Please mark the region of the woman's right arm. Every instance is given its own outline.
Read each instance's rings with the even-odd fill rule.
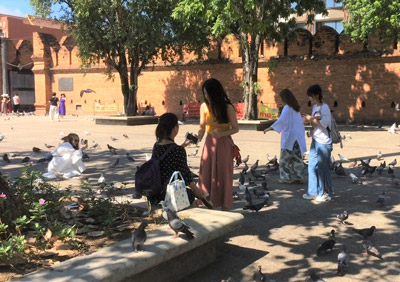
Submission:
[[[200,142],[204,136],[206,128],[206,121],[207,107],[206,103],[202,103],[200,109],[200,128],[197,135],[199,139]]]

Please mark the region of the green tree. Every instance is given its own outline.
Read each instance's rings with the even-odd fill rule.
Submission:
[[[344,23],[345,31],[346,33],[351,35],[352,38],[359,39],[366,42],[369,36],[378,33],[382,39],[388,38],[395,39],[399,38],[400,28],[400,0],[344,0],[343,2],[350,15],[348,21]]]
[[[206,36],[202,36],[202,30],[194,30],[193,28],[183,29],[180,23],[171,18],[171,14],[176,4],[176,0],[30,0],[31,4],[37,14],[44,17],[49,16],[54,5],[59,5],[60,11],[55,18],[61,21],[73,36],[79,50],[79,55],[82,62],[87,67],[93,64],[97,64],[103,60],[107,66],[107,72],[111,77],[113,69],[118,72],[121,83],[121,90],[124,97],[124,106],[125,112],[128,116],[137,115],[137,104],[138,78],[145,66],[159,58],[164,61],[173,62],[182,57],[182,51],[189,48],[199,50],[202,46],[207,45]]]
[[[325,13],[325,1],[319,0],[180,0],[180,2],[174,10],[173,17],[185,23],[186,28],[207,24],[208,28],[203,29],[208,30],[215,36],[222,36],[226,34],[234,34],[239,41],[242,52],[243,68],[243,84],[244,92],[243,96],[245,103],[245,119],[256,119],[257,117],[258,71],[259,49],[263,40],[280,41],[288,36],[293,30],[296,24],[295,18],[290,16],[294,14],[302,15],[308,11],[308,20],[311,21],[314,13]]]

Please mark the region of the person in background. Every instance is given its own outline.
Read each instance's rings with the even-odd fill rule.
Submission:
[[[67,179],[81,175],[82,172],[86,170],[86,168],[82,161],[82,150],[86,149],[89,144],[85,143],[80,150],[79,145],[80,140],[78,135],[74,133],[71,133],[66,136],[62,138],[64,142],[55,149],[52,153],[53,157],[48,166],[48,172],[43,174],[43,177],[50,179],[55,179],[59,176]]]
[[[142,115],[149,116],[154,116],[155,114],[154,107],[150,107],[148,104],[145,109],[142,114]]]
[[[198,132],[198,137],[200,141],[207,131],[207,134],[202,153],[200,165],[199,186],[204,191],[209,194],[210,199],[214,207],[221,207],[222,210],[229,210],[233,202],[233,141],[231,136],[239,131],[235,110],[228,97],[221,83],[217,79],[211,78],[203,82],[202,89],[205,102],[200,107],[200,128]]]
[[[58,119],[58,104],[59,100],[57,96],[56,98],[56,93],[54,92],[53,91],[52,96],[49,101],[50,102],[49,115],[50,120],[53,120],[54,118],[54,117]]]
[[[15,93],[13,97],[13,112],[16,113],[19,111],[20,103],[20,98],[18,93]]]
[[[10,101],[9,96],[8,94],[2,94],[1,107],[1,113],[7,115],[8,112],[9,102]]]
[[[268,128],[264,130],[264,134],[270,130],[274,130],[279,133],[282,133],[281,138],[281,152],[279,165],[280,175],[280,183],[301,183],[303,178],[303,173],[304,165],[302,156],[307,150],[305,138],[305,130],[302,117],[300,113],[300,107],[297,100],[293,94],[289,89],[283,89],[279,95],[284,105],[279,119]]]
[[[59,111],[58,111],[60,116],[63,118],[66,114],[66,104],[65,106],[66,101],[66,97],[64,93],[63,92],[60,96]]]
[[[328,105],[323,102],[322,90],[320,85],[316,84],[309,87],[307,91],[307,94],[314,104],[312,110],[312,115],[304,115],[303,118],[304,122],[310,123],[312,127],[311,136],[312,134],[312,140],[309,153],[308,172],[308,193],[303,195],[303,199],[314,199],[319,202],[330,201],[333,193],[331,179],[331,172],[330,170],[331,162],[332,140],[329,133],[329,126],[331,123],[331,113]],[[323,192],[326,185],[329,195]]]

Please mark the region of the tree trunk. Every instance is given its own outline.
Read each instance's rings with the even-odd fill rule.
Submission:
[[[13,221],[27,212],[27,210],[23,203],[19,201],[15,196],[13,191],[10,188],[7,182],[0,175],[0,194],[5,194],[7,198],[0,198],[0,222],[9,226],[9,230],[15,230],[15,225]]]
[[[128,115],[128,111],[129,91],[129,80],[126,57],[124,53],[120,55],[119,56],[119,62],[117,66],[115,67],[119,74],[120,78],[121,86],[121,90],[123,94],[124,100],[124,112],[127,116]]]
[[[243,53],[243,61],[244,59],[243,68],[243,85],[244,91],[245,111],[244,118],[247,119],[254,120],[258,118],[257,101],[258,103],[257,94],[257,87],[256,86],[258,82],[258,52],[260,44],[260,36],[258,35],[252,36],[251,42],[248,41],[248,34],[242,33],[241,36],[241,42]]]

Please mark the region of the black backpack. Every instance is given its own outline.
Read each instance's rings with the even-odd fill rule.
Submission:
[[[145,191],[151,191],[151,196],[157,195],[161,193],[163,189],[163,186],[161,182],[160,162],[168,155],[168,153],[178,146],[174,143],[173,145],[169,146],[165,152],[158,158],[154,156],[154,147],[157,145],[154,145],[153,149],[153,153],[151,159],[139,167],[136,172],[135,177],[135,188],[137,193],[141,194]]]

